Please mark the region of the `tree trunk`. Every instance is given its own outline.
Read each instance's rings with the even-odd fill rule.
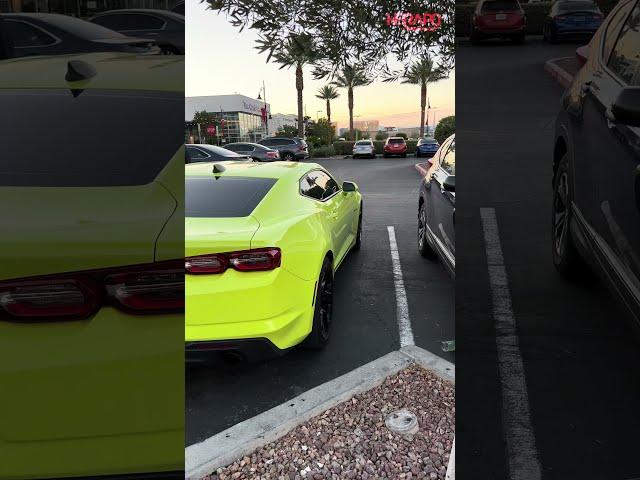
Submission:
[[[303,106],[303,71],[301,65],[297,65],[296,70],[296,85],[297,93],[298,115],[298,136],[304,139],[304,129]]]
[[[423,138],[425,133],[425,110],[427,99],[427,86],[426,82],[421,84],[421,119],[420,134],[420,138]]]
[[[353,92],[353,88],[349,86],[348,91],[348,97],[349,119],[349,128],[352,139],[355,139],[355,133],[353,123],[353,109],[354,105]]]
[[[326,99],[326,107],[327,117],[329,125],[331,125],[331,112],[330,103],[330,99]]]

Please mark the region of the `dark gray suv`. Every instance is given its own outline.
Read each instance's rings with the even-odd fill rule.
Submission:
[[[306,142],[302,139],[298,138],[269,137],[259,141],[258,143],[265,146],[279,151],[280,157],[282,160],[293,161],[303,160],[309,157],[308,147]]]

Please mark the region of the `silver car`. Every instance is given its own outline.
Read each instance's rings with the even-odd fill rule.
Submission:
[[[353,147],[352,156],[354,159],[359,157],[376,158],[375,149],[374,145],[372,140],[368,139],[366,140],[362,140],[355,142]]]

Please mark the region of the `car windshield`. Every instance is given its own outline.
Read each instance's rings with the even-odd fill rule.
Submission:
[[[184,140],[176,122],[168,122],[168,118],[179,118],[184,108],[184,94],[177,95],[166,93],[98,90],[86,90],[75,98],[66,90],[26,90],[3,90],[0,94],[0,124],[4,125],[2,145],[3,150],[0,156],[0,186],[78,187],[143,185],[151,182],[178,151]],[[38,123],[34,128],[34,118]]]
[[[392,138],[387,142],[390,144],[401,144],[405,143],[405,140],[402,138]]]
[[[118,38],[126,38],[126,36],[120,33],[93,23],[66,15],[50,14],[42,17],[42,19],[62,30],[85,40],[94,40]]]
[[[244,177],[222,176],[216,177],[212,175],[208,177],[185,177],[185,217],[225,218],[238,217],[245,217],[251,214],[256,207],[274,185],[278,179]]]
[[[198,147],[212,154],[231,159],[247,158],[246,157],[237,153],[222,147],[211,145],[198,145]]]
[[[434,139],[420,139],[418,144],[421,145],[432,145],[437,144],[437,141]]]
[[[484,3],[482,7],[482,11],[485,12],[508,11],[519,11],[520,7],[517,2],[511,1],[497,0],[499,1],[489,1]]]
[[[597,11],[597,6],[593,2],[585,1],[569,1],[565,2],[558,3],[558,12],[563,13],[572,12]]]
[[[371,142],[367,141],[358,141],[356,144],[356,145],[369,146],[371,145]]]

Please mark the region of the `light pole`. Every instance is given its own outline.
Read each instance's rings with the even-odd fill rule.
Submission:
[[[270,112],[268,111],[266,95],[266,89],[264,80],[263,79],[263,84],[260,90],[259,89],[259,94],[257,98],[258,100],[262,100],[262,98],[260,92],[261,92],[264,97],[265,121],[265,126],[266,136],[269,136],[268,119],[272,117],[271,116]]]
[[[354,128],[355,140],[357,143],[358,139],[358,129],[356,128]],[[354,115],[355,118],[359,118],[362,116],[360,115]]]
[[[318,114],[324,110],[318,110],[316,113],[316,124],[318,121]]]

